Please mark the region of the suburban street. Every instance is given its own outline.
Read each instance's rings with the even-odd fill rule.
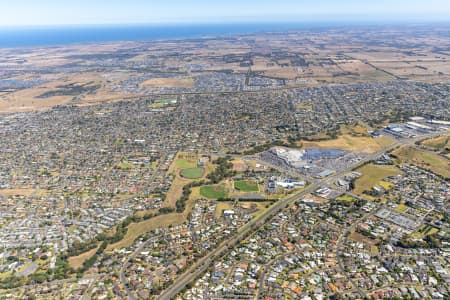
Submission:
[[[432,134],[425,136],[413,139],[405,139],[397,141],[391,145],[376,153],[370,155],[357,163],[342,170],[327,178],[314,182],[298,193],[285,199],[280,200],[270,207],[258,218],[252,220],[248,223],[233,237],[223,242],[216,248],[210,252],[204,257],[199,260],[185,272],[177,278],[175,282],[157,298],[163,300],[173,299],[185,286],[196,278],[201,274],[213,263],[215,258],[224,255],[228,249],[232,247],[244,239],[253,232],[265,224],[272,217],[280,211],[286,208],[291,204],[299,200],[304,196],[313,192],[324,184],[332,182],[343,175],[364,164],[375,159],[381,155],[403,145],[414,145],[415,142],[428,138],[438,136],[441,134]]]

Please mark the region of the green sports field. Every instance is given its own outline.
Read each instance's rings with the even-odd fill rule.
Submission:
[[[216,185],[208,185],[206,186],[202,186],[200,189],[200,194],[204,197],[210,199],[226,198],[227,194],[224,186]]]
[[[250,180],[243,180],[241,181],[236,181],[234,184],[235,189],[236,189],[243,192],[255,192],[259,191],[258,183],[256,181]]]
[[[202,168],[189,168],[181,171],[180,175],[184,178],[189,179],[197,179],[202,177],[204,172]]]

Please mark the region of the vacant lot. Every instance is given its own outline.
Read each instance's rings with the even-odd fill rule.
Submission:
[[[215,216],[216,218],[220,218],[221,217],[224,210],[234,209],[234,204],[233,202],[229,202],[221,201],[222,202],[218,202],[216,207]]]
[[[96,252],[100,246],[100,242],[97,247],[93,249],[81,254],[77,256],[69,257],[68,260],[69,266],[75,269],[78,269],[82,267],[84,262],[88,259],[92,257]]]
[[[355,232],[354,232],[349,236],[349,240],[350,239],[354,241],[366,244],[370,246],[375,246],[378,241],[379,240],[374,240],[367,237],[359,233]]]
[[[210,185],[206,186],[202,186],[200,189],[200,194],[204,197],[210,199],[212,199],[225,198],[227,194],[226,195],[225,187],[220,185]]]
[[[166,228],[170,226],[170,225],[175,226],[182,224],[186,219],[184,214],[178,213],[172,213],[158,216],[154,218],[137,223],[131,223],[128,227],[127,233],[124,238],[120,241],[107,247],[107,250],[119,249],[124,247],[128,247],[132,245],[135,239],[141,235],[158,228]]]
[[[317,148],[334,149],[338,149],[357,152],[368,153],[375,153],[379,151],[393,143],[393,139],[383,136],[378,138],[366,137],[355,136],[347,134],[343,134],[336,139],[314,142],[303,141],[302,143],[303,147],[308,148]]]
[[[201,168],[188,168],[190,169],[185,169],[181,171],[180,175],[184,178],[191,179],[197,179],[202,177],[204,172],[205,171]]]
[[[356,170],[363,174],[360,178],[356,179],[354,192],[357,194],[361,194],[365,191],[371,190],[375,185],[379,185],[382,180],[387,177],[393,176],[402,173],[398,168],[394,166],[384,165],[380,165],[368,164]]]
[[[406,211],[407,209],[408,211],[408,206],[404,205],[405,204],[400,204],[396,207],[396,211],[402,213]]]
[[[178,88],[193,88],[194,86],[194,82],[193,78],[185,77],[181,78],[153,78],[146,81],[142,83],[143,86],[148,87],[159,87]]]
[[[231,162],[233,165],[233,170],[237,171],[238,172],[242,172],[246,171],[248,167],[245,161],[244,160],[235,158]]]
[[[255,192],[259,191],[259,187],[257,182],[253,180],[244,180],[240,181],[235,181],[234,184],[235,189],[244,192]]]
[[[345,194],[340,196],[335,199],[337,201],[347,202],[351,203],[357,200],[357,199],[351,196]]]
[[[37,190],[33,189],[0,189],[0,195],[7,196],[29,196],[33,194]]]
[[[446,149],[450,149],[450,136],[446,135],[448,136],[442,136],[426,140],[421,143],[422,145],[431,150],[436,151],[442,151]]]
[[[434,173],[442,176],[446,178],[450,178],[450,165],[449,160],[442,157],[435,153],[417,149],[409,146],[406,146],[393,151],[393,154],[398,158],[399,162],[412,164],[424,169],[428,170]]]

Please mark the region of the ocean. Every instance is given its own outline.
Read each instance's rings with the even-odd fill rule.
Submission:
[[[22,27],[0,28],[0,47],[5,48],[41,46],[48,46],[121,41],[144,41],[174,39],[195,38],[211,36],[223,36],[235,34],[240,34],[264,32],[292,30],[311,28],[315,29],[336,26],[337,24],[316,23],[290,24],[279,23],[273,24],[263,24],[215,24],[193,25],[146,25],[80,26],[44,27]]]

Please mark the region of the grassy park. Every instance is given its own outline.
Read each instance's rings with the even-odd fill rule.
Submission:
[[[180,173],[180,174],[183,178],[190,179],[198,179],[202,177],[204,172],[205,171],[201,168],[189,168],[187,169],[183,169]]]
[[[200,194],[204,197],[210,199],[214,199],[225,198],[227,195],[226,191],[224,186],[218,185],[209,185],[205,186],[202,186],[200,189]]]
[[[234,184],[235,189],[244,192],[255,192],[259,191],[259,187],[257,182],[253,180],[244,180],[240,181],[235,181]]]

